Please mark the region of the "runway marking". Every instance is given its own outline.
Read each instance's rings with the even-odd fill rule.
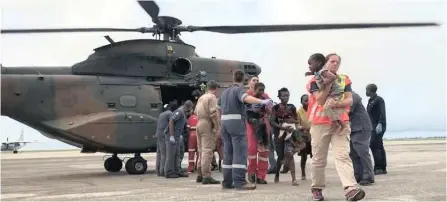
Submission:
[[[403,195],[401,196],[388,198],[385,200],[390,201],[417,201],[413,196],[409,195]]]
[[[393,166],[393,167],[397,168],[408,167],[417,167],[427,165],[432,165],[439,164],[439,162],[435,161],[430,161],[426,162],[422,162],[418,163],[408,164]]]
[[[135,192],[136,191],[123,191],[119,192],[116,191],[112,192],[101,192],[83,193],[73,194],[53,195],[47,196],[33,197],[29,198],[33,200],[48,199],[57,199],[61,198],[66,199],[77,199],[93,197],[107,197],[121,195],[128,195]]]
[[[15,198],[30,197],[37,195],[38,194],[1,194],[1,198],[2,200],[6,199]]]

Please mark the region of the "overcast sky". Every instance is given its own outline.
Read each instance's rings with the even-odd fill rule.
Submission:
[[[340,71],[348,74],[353,82],[353,87],[367,102],[364,88],[369,83],[376,83],[379,88],[378,92],[386,101],[388,125],[390,131],[433,130],[445,131],[445,99],[446,93],[445,72],[445,39],[446,29],[442,27],[331,31],[316,31],[258,34],[229,35],[201,32],[182,34],[183,40],[197,47],[198,54],[202,56],[232,59],[254,62],[263,68],[260,78],[267,86],[267,93],[276,98],[278,88],[287,87],[291,92],[291,102],[299,106],[299,98],[305,91],[304,87],[307,80],[302,76],[308,67],[307,60],[310,55],[316,52],[328,53],[335,52],[341,55],[342,59]],[[366,1],[320,0],[307,1],[289,0],[277,0],[273,1],[261,0],[194,0],[189,1],[171,0],[156,1],[160,7],[160,15],[174,16],[182,20],[184,25],[226,25],[259,24],[323,23],[421,21],[445,23],[447,10],[445,1],[423,0]],[[150,17],[132,0],[80,0],[72,1],[50,0],[1,0],[1,29],[14,28],[58,28],[81,27],[113,27],[134,28],[152,25]],[[150,34],[143,35],[138,33],[77,33],[65,34],[1,35],[1,62],[4,66],[25,65],[44,66],[42,65],[69,66],[83,60],[92,53],[94,48],[108,43],[102,36],[109,35],[116,41],[140,38],[153,38]],[[2,116],[0,136],[3,142],[7,136],[16,140],[23,126],[26,140],[36,139],[55,144],[53,140],[49,141],[35,130]]]

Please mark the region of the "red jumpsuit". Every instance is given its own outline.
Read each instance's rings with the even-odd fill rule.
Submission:
[[[256,130],[252,127],[252,125],[247,122],[246,123],[246,127],[248,143],[248,167],[247,172],[249,175],[252,174],[256,174],[256,177],[264,181],[267,174],[268,166],[268,157],[269,151],[259,152],[258,149],[258,142],[255,133]],[[270,136],[271,132],[270,125],[267,117],[264,117],[264,121],[267,125],[267,129],[266,134]],[[254,96],[254,92],[248,89],[247,94],[253,96]],[[269,97],[265,92],[263,96],[265,99],[269,99]]]
[[[188,148],[188,157],[189,163],[188,168],[188,172],[193,172],[195,165],[196,162],[199,157],[199,155],[197,147],[197,141],[196,128],[198,121],[197,116],[194,114],[193,114],[188,118],[187,127],[189,129]]]

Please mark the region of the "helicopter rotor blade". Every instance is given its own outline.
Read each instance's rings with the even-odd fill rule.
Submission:
[[[158,6],[155,2],[156,1],[147,1],[139,0],[138,2],[141,7],[145,10],[152,19],[152,22],[156,24],[160,23],[159,22],[158,18],[159,12],[160,10]]]
[[[138,32],[145,33],[154,32],[153,28],[147,28],[143,27],[141,28],[134,29],[116,28],[70,28],[42,29],[5,29],[1,30],[2,35],[3,34],[17,34],[36,33],[53,33],[74,32]]]
[[[405,27],[411,27],[434,26],[440,26],[436,23],[355,23],[353,24],[313,24],[281,25],[252,25],[230,26],[187,26],[185,31],[193,32],[196,31],[207,31],[220,33],[231,34],[251,33],[272,32],[297,31],[325,30],[334,29],[355,29],[378,28]]]

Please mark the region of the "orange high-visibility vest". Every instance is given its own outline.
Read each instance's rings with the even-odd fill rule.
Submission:
[[[306,88],[309,93],[308,109],[307,114],[312,125],[313,124],[332,124],[332,123],[328,117],[323,115],[323,111],[324,111],[323,105],[318,105],[317,101],[316,103],[316,98],[310,93],[310,89],[311,83],[316,81],[314,76],[312,76],[310,80],[306,86]],[[337,74],[338,79],[336,81],[344,90],[345,86],[352,83],[348,76],[343,74]],[[345,112],[339,116],[341,121],[349,121],[349,114],[350,107],[345,108]],[[343,99],[344,98],[344,94],[342,98]]]

